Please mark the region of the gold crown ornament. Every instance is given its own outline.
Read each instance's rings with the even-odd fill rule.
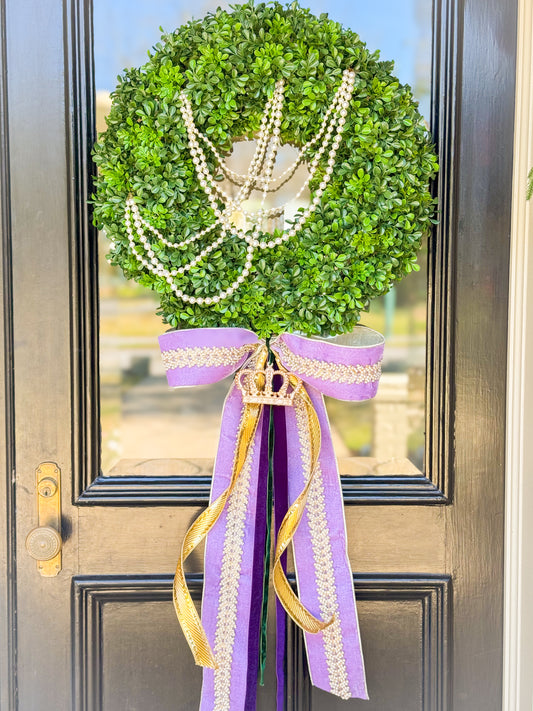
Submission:
[[[302,384],[299,379],[297,384],[290,393],[289,390],[290,383],[288,373],[274,368],[272,364],[268,364],[264,369],[254,369],[246,368],[239,371],[236,376],[236,385],[242,394],[244,403],[252,403],[270,405],[292,406],[294,398],[300,389]],[[277,375],[281,380],[277,391],[273,390],[274,379]]]

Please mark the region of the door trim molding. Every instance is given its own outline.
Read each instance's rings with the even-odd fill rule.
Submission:
[[[95,168],[91,158],[91,148],[95,139],[92,13],[92,0],[65,0],[67,91],[70,121],[67,147],[71,189],[69,199],[72,247],[72,349],[73,441],[74,505],[128,505],[132,503],[167,505],[175,503],[208,504],[211,478],[139,476],[120,477],[102,476],[99,470],[100,450],[100,407],[98,365],[98,261],[97,234],[87,204]],[[351,476],[341,478],[345,504],[393,504],[446,505],[453,501],[454,473],[455,394],[453,385],[457,233],[456,178],[459,143],[458,115],[463,21],[460,0],[433,0],[432,98],[432,132],[439,151],[440,174],[434,186],[443,217],[429,238],[428,251],[428,273],[425,473],[421,476]]]
[[[506,463],[505,560],[504,666],[503,711],[530,711],[533,695],[533,680],[530,673],[533,662],[533,620],[529,600],[533,582],[533,555],[528,543],[533,537],[533,523],[528,513],[533,509],[533,444],[531,438],[533,427],[533,362],[530,355],[533,350],[533,253],[528,248],[528,237],[532,234],[533,218],[532,205],[525,200],[527,173],[533,165],[533,89],[531,85],[531,76],[533,72],[533,7],[530,0],[518,0],[518,19],[516,93],[512,218],[511,235],[509,314]]]
[[[99,476],[85,488],[75,501],[75,505],[126,505],[144,504],[165,506],[176,505],[206,506],[209,501],[212,477],[210,469],[197,475],[159,476],[154,475],[132,476]],[[358,476],[340,474],[344,504],[371,504],[382,505],[386,504],[403,505],[407,504],[428,505],[448,503],[442,492],[433,482],[423,476]],[[189,460],[183,459],[184,471],[190,470]],[[342,459],[339,463],[342,473]]]
[[[4,418],[0,439],[0,446],[4,479],[0,489],[1,495],[4,526],[0,543],[0,639],[4,640],[0,650],[0,708],[12,711],[18,709],[16,640],[17,635],[16,596],[16,537],[15,514],[16,508],[14,475],[15,467],[14,392],[13,351],[14,347],[12,306],[13,298],[11,232],[10,158],[9,139],[8,94],[6,3],[1,1],[0,6],[0,237],[2,244],[0,272],[1,327],[0,366],[3,377],[0,381],[0,400]]]

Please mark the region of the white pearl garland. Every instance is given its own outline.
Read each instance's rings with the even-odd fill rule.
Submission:
[[[265,162],[266,152],[272,137],[279,136],[282,117],[283,91],[284,84],[282,80],[276,83],[274,95],[267,103],[262,119],[255,152],[250,165],[248,173],[236,197],[231,197],[223,191],[209,172],[205,155],[197,139],[200,134],[194,123],[191,104],[183,91],[180,95],[181,103],[180,109],[187,131],[190,151],[200,184],[204,188],[212,206],[216,202],[217,196],[225,203],[227,211],[231,212],[236,209],[242,210],[241,205],[249,196],[258,181]],[[283,207],[272,209],[271,214],[281,214]],[[251,217],[255,213],[246,213]]]
[[[332,112],[335,108],[345,88],[342,82],[337,91],[331,104],[328,108],[323,118],[321,126],[318,132],[312,139],[302,146],[295,160],[278,176],[270,181],[267,191],[274,192],[284,185],[294,174],[299,166],[303,161],[307,152],[322,136],[328,124],[328,120]],[[196,135],[210,148],[216,159],[218,165],[226,177],[237,185],[243,185],[248,176],[240,174],[228,167],[224,162],[219,152],[207,136],[196,129]],[[353,84],[355,77],[355,73],[347,78]],[[273,186],[272,183],[280,183]]]
[[[179,242],[170,242],[140,214],[138,207],[131,194],[125,202],[125,226],[131,251],[143,268],[166,281],[176,296],[187,303],[206,305],[215,304],[231,296],[249,275],[255,250],[273,248],[294,237],[317,207],[332,175],[336,153],[340,145],[355,81],[355,72],[350,69],[344,71],[342,81],[323,119],[318,133],[301,148],[296,159],[281,175],[273,180],[272,175],[280,142],[284,85],[282,80],[277,82],[273,95],[267,102],[261,121],[256,149],[245,177],[227,168],[212,142],[198,130],[194,122],[191,105],[186,95],[182,92],[180,110],[186,127],[191,157],[199,180],[215,216],[215,221],[199,232]],[[317,171],[321,158],[329,146],[327,166],[310,205],[298,215],[292,227],[274,240],[260,241],[259,236],[264,218],[281,213],[285,206],[264,210],[266,194],[276,190],[293,175],[309,150],[320,141],[319,146],[309,165],[309,175],[293,199],[298,199]],[[181,277],[202,261],[208,254],[221,245],[228,235],[247,242],[245,263],[242,272],[228,288],[213,296],[197,297],[184,293],[175,282],[175,277]],[[151,233],[159,242],[172,249],[181,249],[213,231],[217,226],[221,233],[188,263],[169,270],[157,257],[145,231]],[[226,176],[233,176],[240,186],[237,196],[233,199],[222,191],[209,170],[206,158],[198,139],[211,149],[219,166]],[[255,222],[251,233],[231,225],[230,218],[234,211],[238,211]],[[262,195],[259,211],[254,212],[243,211],[242,204],[254,189],[261,189]],[[270,187],[274,183],[280,183],[275,187]],[[220,210],[219,201],[224,206]]]

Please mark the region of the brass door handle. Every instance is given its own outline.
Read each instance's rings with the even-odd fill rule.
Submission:
[[[56,463],[50,462],[42,462],[36,470],[36,485],[38,516],[38,526],[30,531],[26,539],[26,548],[30,556],[36,560],[38,569],[42,576],[51,577],[58,575],[61,569],[62,561],[61,550],[62,546],[61,529],[61,491],[60,470]]]
[[[26,539],[26,548],[31,557],[39,561],[46,562],[51,560],[57,556],[61,549],[62,543],[60,533],[50,526],[41,526],[31,530]]]

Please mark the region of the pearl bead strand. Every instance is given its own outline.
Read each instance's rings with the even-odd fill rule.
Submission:
[[[277,206],[261,213],[245,211],[241,204],[248,196],[256,182],[262,182],[264,188],[268,190],[271,179],[260,175],[258,181],[252,181],[256,176],[255,163],[258,151],[252,160],[246,182],[236,198],[231,198],[221,191],[214,178],[209,172],[204,154],[197,141],[196,136],[200,134],[194,123],[188,99],[183,94],[182,98],[186,109],[186,122],[193,159],[198,152],[201,156],[195,164],[198,168],[201,175],[200,181],[206,192],[212,206],[216,201],[216,193],[226,201],[226,210],[230,214],[235,210],[240,211],[244,217],[253,220],[281,214],[287,205]],[[345,70],[342,81],[315,137],[305,144],[296,160],[287,170],[294,172],[303,159],[303,153],[316,143],[325,131],[325,138],[310,166],[309,174],[293,200],[297,200],[314,176],[318,166],[318,162],[329,142],[334,128],[342,114],[349,104],[355,80],[355,73],[351,70]],[[272,100],[274,122],[276,126],[278,139],[281,120],[281,103],[276,95],[279,90],[279,82]],[[261,149],[260,155],[264,161],[264,151],[269,139],[264,134],[263,127],[269,128],[273,121],[266,122],[266,110],[258,139],[258,150]],[[264,205],[264,196],[261,204]]]
[[[189,263],[177,269],[169,270],[158,260],[153,251],[149,248],[146,252],[148,259],[138,252],[131,219],[132,214],[130,205],[125,214],[126,230],[131,251],[139,263],[150,272],[165,279],[177,297],[187,303],[195,303],[209,305],[214,304],[232,295],[250,273],[254,249],[248,245],[244,268],[239,276],[227,289],[222,291],[217,295],[205,297],[198,297],[186,294],[175,284],[173,277],[183,274],[196,264],[214,248],[214,243],[204,250]],[[221,243],[227,234],[223,228],[220,239],[214,241]],[[142,242],[142,229],[136,225],[136,232]]]
[[[351,82],[353,87],[355,76],[352,69],[343,71],[343,80],[339,86],[332,102],[328,108],[323,118],[321,126],[317,134],[305,144],[301,148],[295,160],[278,176],[271,180],[268,188],[268,192],[274,192],[280,189],[294,174],[299,166],[303,161],[308,150],[320,140],[328,124],[329,117],[335,108],[345,88],[346,82]],[[195,127],[197,136],[210,148],[214,155],[217,163],[225,176],[237,185],[241,185],[246,181],[247,175],[242,175],[231,169],[225,164],[220,154],[209,138]]]
[[[255,153],[252,159],[247,176],[237,196],[233,198],[225,193],[210,174],[208,169],[205,155],[197,139],[198,130],[195,126],[190,101],[183,91],[180,95],[181,103],[180,110],[187,130],[189,147],[193,161],[200,183],[211,199],[214,192],[229,206],[240,203],[247,199],[256,183],[256,179],[263,165],[269,141],[270,131],[278,116],[281,120],[283,97],[283,81],[278,81],[276,85],[274,95],[267,103],[262,119]]]
[[[130,250],[143,268],[166,281],[176,296],[187,303],[203,305],[215,304],[233,294],[249,275],[255,250],[272,248],[295,236],[316,209],[332,175],[337,151],[340,145],[355,81],[354,70],[345,70],[342,81],[322,121],[319,131],[301,150],[295,162],[276,179],[271,179],[280,142],[283,100],[283,81],[277,82],[273,96],[267,102],[261,122],[256,149],[247,174],[237,196],[233,199],[221,191],[209,170],[206,158],[197,138],[204,138],[195,125],[190,104],[183,93],[181,109],[188,135],[190,152],[197,175],[215,216],[213,224],[180,242],[170,242],[140,214],[138,207],[131,194],[126,201],[125,224]],[[308,177],[294,199],[300,196],[317,171],[322,156],[330,144],[326,169],[310,205],[299,216],[291,228],[273,240],[261,241],[259,235],[264,217],[282,212],[284,206],[264,210],[264,203],[271,184],[292,170],[292,175],[303,159],[303,154],[322,140],[310,164]],[[247,242],[245,263],[242,272],[228,288],[213,296],[199,297],[187,294],[175,284],[175,277],[182,277],[225,241],[229,235]],[[145,229],[164,245],[173,249],[183,248],[213,231],[217,226],[221,233],[188,263],[170,270],[158,259],[146,234]],[[251,233],[236,228],[230,224],[230,215],[237,209],[256,221]],[[242,203],[259,184],[262,196],[259,210],[253,213],[242,210]],[[222,167],[223,162],[214,150],[215,157]],[[221,211],[218,202],[221,198],[224,206]],[[205,139],[206,145],[211,146],[211,142]]]

